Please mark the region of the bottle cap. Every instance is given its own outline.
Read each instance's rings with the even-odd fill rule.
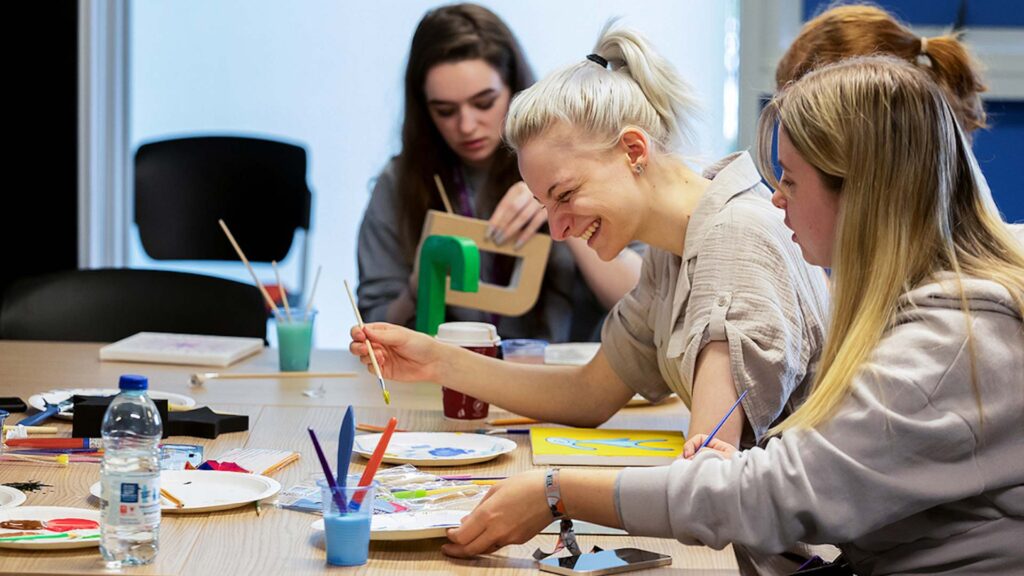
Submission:
[[[148,380],[146,376],[126,374],[121,376],[119,382],[119,388],[122,390],[146,390],[148,387]]]

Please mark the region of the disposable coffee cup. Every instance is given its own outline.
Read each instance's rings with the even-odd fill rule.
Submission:
[[[494,325],[480,322],[449,322],[439,325],[436,339],[445,343],[455,345],[492,358],[498,358],[501,340]],[[481,420],[488,416],[489,404],[473,397],[454,390],[442,387],[444,417],[457,420]]]

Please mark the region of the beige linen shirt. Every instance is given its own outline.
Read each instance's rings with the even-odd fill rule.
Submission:
[[[695,363],[700,350],[710,341],[728,341],[736,394],[749,390],[743,404],[753,435],[745,434],[741,445],[746,448],[761,440],[773,423],[793,411],[808,394],[824,337],[827,314],[827,288],[824,270],[807,265],[783,220],[783,213],[770,204],[770,195],[747,152],[730,155],[704,173],[712,181],[690,220],[681,257],[650,246],[645,256],[639,284],[612,309],[602,331],[602,347],[614,371],[630,387],[652,401],[657,401],[674,392],[690,407]]]

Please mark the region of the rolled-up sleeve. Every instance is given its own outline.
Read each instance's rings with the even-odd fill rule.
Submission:
[[[732,372],[737,394],[748,391],[742,405],[758,442],[783,412],[790,395],[803,383],[810,359],[820,342],[810,341],[796,283],[809,281],[809,275],[821,273],[806,266],[793,250],[784,250],[779,242],[788,240],[781,218],[759,206],[746,206],[738,203],[725,209],[705,237],[699,254],[691,263],[693,284],[686,310],[685,343],[680,366],[682,381],[692,386],[696,361],[701,349],[710,341],[728,341]],[[820,290],[824,289],[823,279],[819,278]]]
[[[609,313],[603,327],[601,336],[602,348],[613,370],[626,385],[649,400],[656,402],[666,397],[671,393],[658,368],[658,353],[654,340],[653,318],[656,314],[655,306],[657,285],[656,280],[658,263],[655,257],[658,251],[648,249],[643,259],[640,280],[631,292],[622,298]]]

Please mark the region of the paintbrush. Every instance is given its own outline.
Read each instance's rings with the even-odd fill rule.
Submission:
[[[358,486],[362,487],[370,485],[377,470],[382,460],[393,433],[396,429],[397,423],[397,418],[392,417],[387,424],[362,476],[359,481]],[[353,496],[353,502],[357,511],[365,495],[365,491],[360,491]]]
[[[749,391],[749,387],[741,394],[721,420],[707,437],[698,449],[694,452],[694,456],[702,449],[706,447],[725,423],[735,410]]]
[[[307,428],[308,432],[313,444],[319,461],[325,476],[326,481],[336,505],[340,511],[345,510],[345,504],[343,496],[338,489],[333,473],[319,443],[315,433],[312,428]]]
[[[370,357],[381,388],[384,399],[386,404],[390,405],[390,395],[387,389],[372,345],[368,338],[366,342],[368,348]],[[351,290],[346,280],[344,284],[353,309],[360,328],[365,330],[365,325],[357,306]]]
[[[160,490],[160,495],[175,505],[176,508],[182,508],[186,505],[182,501],[165,488],[161,487]]]

